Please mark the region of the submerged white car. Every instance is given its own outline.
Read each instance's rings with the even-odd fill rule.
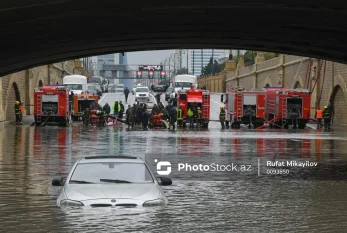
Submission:
[[[150,101],[149,92],[149,88],[145,86],[140,86],[142,87],[137,87],[136,89],[135,98],[135,102],[146,102]]]
[[[159,185],[172,185],[171,178],[162,177],[156,178],[146,162],[137,157],[123,156],[92,156],[80,159],[74,164],[67,178],[57,178],[52,181],[52,186],[63,186],[57,201],[57,207],[72,206],[111,207],[140,207],[163,206],[168,205],[168,200],[163,190]]]

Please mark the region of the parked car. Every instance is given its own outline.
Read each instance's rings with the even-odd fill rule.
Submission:
[[[73,206],[80,207],[84,206],[99,207],[137,207],[164,206],[168,204],[168,200],[161,186],[172,184],[171,178],[163,177],[156,178],[147,163],[138,157],[122,156],[92,156],[82,158],[75,162],[67,178],[57,178],[52,181],[52,186],[63,186],[57,200],[57,207]]]
[[[173,94],[174,88],[172,87],[168,87],[165,94],[165,99],[166,101],[170,100],[170,96],[172,92]]]

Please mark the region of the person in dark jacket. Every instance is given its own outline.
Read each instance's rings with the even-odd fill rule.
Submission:
[[[125,102],[128,103],[128,96],[130,91],[129,90],[127,86],[124,91],[125,98]]]
[[[146,109],[147,108],[143,108],[142,117],[142,125],[144,130],[147,130],[148,128],[149,114]]]
[[[108,116],[110,114],[111,110],[111,108],[109,104],[107,103],[106,103],[103,108],[103,110]]]
[[[123,106],[122,101],[119,102],[121,109],[119,113],[119,118],[122,119],[123,118],[124,110],[124,104]]]
[[[331,113],[328,107],[329,106],[324,106],[323,116],[324,122],[324,129],[330,129],[331,117]]]
[[[173,131],[175,128],[175,123],[177,119],[177,111],[175,107],[173,105],[170,109],[169,114],[170,119],[170,123],[169,130],[172,124],[173,127]]]

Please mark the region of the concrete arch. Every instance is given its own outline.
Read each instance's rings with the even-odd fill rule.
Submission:
[[[335,75],[334,80],[334,86],[335,84],[334,88],[332,87],[329,88],[328,96],[331,97],[328,99],[332,99],[334,92],[335,88],[338,86],[340,86],[346,98],[347,96],[347,87],[346,83],[341,75]],[[347,97],[346,100],[347,102]],[[327,102],[326,104],[328,104]]]
[[[345,82],[341,75],[336,75],[334,79],[334,84],[335,84],[334,88],[330,87],[329,94],[330,97],[328,101],[331,100],[332,106],[334,111],[333,118],[333,123],[347,125],[347,120],[345,117],[341,117],[346,115],[347,113],[347,87]],[[334,117],[336,116],[340,116],[340,117]]]
[[[272,86],[273,85],[271,80],[270,77],[266,77],[263,83],[263,86],[261,87]]]
[[[13,83],[16,82],[15,74],[11,74],[13,75],[9,75],[9,79],[10,79],[8,83],[7,91],[5,95],[4,103],[6,104],[3,105],[3,109],[5,113],[5,117],[6,116],[7,108],[8,104],[9,94],[11,90]],[[5,89],[6,91],[6,88]]]
[[[304,88],[304,85],[303,80],[301,76],[301,74],[297,79],[295,83],[293,88]]]
[[[11,82],[10,87],[8,90],[7,94],[6,111],[5,109],[6,115],[6,120],[9,121],[15,121],[15,114],[14,107],[15,101],[21,101],[21,98],[18,86],[16,82]]]

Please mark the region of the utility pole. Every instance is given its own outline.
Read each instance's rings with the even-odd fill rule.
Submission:
[[[195,75],[194,69],[195,67],[195,60],[194,62],[195,58],[195,50],[193,50],[193,66],[192,64],[193,71],[193,75]]]
[[[171,56],[170,54],[169,61],[169,77],[171,80],[171,65],[170,67],[171,61]]]
[[[187,74],[189,74],[188,61],[188,54],[189,52],[187,48]]]
[[[214,49],[212,49],[212,75],[214,75]]]
[[[199,75],[202,75],[203,67],[203,49],[201,49],[201,74]]]

